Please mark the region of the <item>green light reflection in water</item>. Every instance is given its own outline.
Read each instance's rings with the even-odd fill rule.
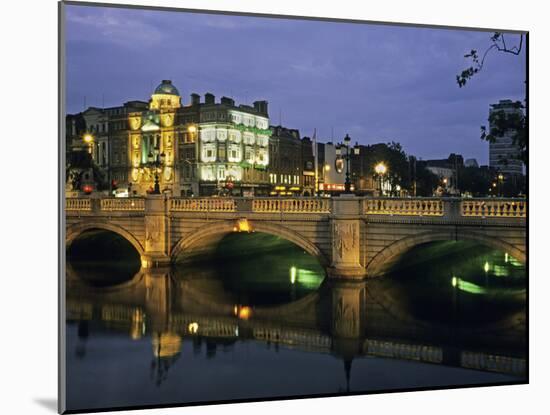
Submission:
[[[458,241],[445,241],[419,245],[403,255],[388,274],[388,289],[404,311],[420,319],[444,323],[455,322],[472,324],[498,320],[524,309],[526,301],[526,274],[524,265],[507,253],[472,242]]]
[[[219,243],[215,251],[208,260],[196,265],[189,265],[178,267],[177,272],[183,278],[202,276],[204,282],[202,287],[212,286],[216,283],[222,286],[221,290],[241,304],[254,305],[275,305],[297,300],[317,290],[325,277],[325,271],[316,258],[290,242],[275,236],[257,233],[236,233],[225,236]]]

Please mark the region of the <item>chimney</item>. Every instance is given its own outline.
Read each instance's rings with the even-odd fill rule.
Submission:
[[[262,101],[254,101],[253,104],[254,107],[257,112],[263,114],[267,115],[268,113],[268,102],[264,100],[260,100]]]
[[[230,106],[235,106],[235,101],[233,99],[224,96],[224,97],[221,98],[221,103]]]
[[[191,96],[191,105],[196,105],[200,104],[200,95],[196,93],[192,93]]]
[[[215,96],[209,92],[205,94],[205,104],[214,104],[215,102]]]

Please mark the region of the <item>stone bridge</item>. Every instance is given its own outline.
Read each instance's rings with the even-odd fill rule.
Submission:
[[[262,232],[278,236],[292,242],[319,259],[332,277],[359,278],[382,275],[397,258],[416,245],[432,241],[459,240],[475,241],[504,251],[521,262],[526,262],[526,235],[527,201],[520,199],[396,198],[362,198],[351,196],[343,196],[332,198],[174,198],[161,195],[152,195],[145,198],[66,198],[66,238],[67,247],[85,231],[95,229],[115,232],[130,242],[140,254],[143,268],[161,266],[187,259],[214,248],[220,239],[231,232]]]

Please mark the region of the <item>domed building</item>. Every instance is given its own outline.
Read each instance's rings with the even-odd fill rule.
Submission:
[[[269,187],[267,168],[269,161],[269,121],[266,101],[256,101],[252,106],[242,105],[236,106],[233,99],[224,97],[217,103],[213,94],[205,93],[203,103],[199,95],[191,94],[190,104],[182,106],[180,92],[170,80],[163,80],[155,89],[149,102],[149,110],[129,114],[131,166],[129,174],[132,190],[139,194],[161,191],[168,191],[177,196],[225,194],[243,195],[266,194]]]
[[[119,191],[127,189],[129,195],[141,196],[150,193],[169,193],[175,196],[223,195],[248,196],[269,194],[270,184],[267,170],[269,163],[269,142],[271,134],[269,127],[268,105],[266,101],[255,101],[252,106],[242,104],[237,106],[232,98],[222,97],[217,103],[214,94],[206,93],[203,102],[198,94],[191,94],[189,103],[183,105],[179,89],[169,80],[163,80],[154,90],[149,101],[130,101],[119,107],[99,109],[105,126],[101,133],[106,144],[97,151],[91,152],[94,158],[99,155],[108,175]],[[89,135],[89,125],[85,130],[75,136],[81,140],[84,134]],[[93,133],[94,139],[90,147],[94,147],[99,139],[99,133]]]
[[[171,80],[163,80],[160,85],[157,86],[151,98],[150,103],[150,110],[173,110],[181,107],[181,99],[180,94],[177,88],[172,84]]]

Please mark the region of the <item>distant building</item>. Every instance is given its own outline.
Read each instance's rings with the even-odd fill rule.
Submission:
[[[317,143],[318,151],[318,166],[319,192],[326,194],[335,194],[342,193],[345,189],[346,166],[346,162],[344,158],[336,154],[336,146],[331,142],[326,143]]]
[[[489,163],[490,167],[501,172],[506,175],[523,175],[523,163],[520,158],[520,154],[519,147],[513,143],[513,138],[514,132],[511,131],[506,133],[501,137],[496,137],[494,142],[489,143]],[[491,104],[490,114],[503,110],[506,114],[518,113],[522,113],[522,109],[517,106],[512,100],[500,100],[498,104]],[[492,128],[493,124],[488,127]]]
[[[370,145],[359,145],[359,154],[352,152],[350,168],[351,172],[351,180],[356,194],[373,195],[379,191],[380,181],[375,177],[374,166],[376,163],[369,162],[373,158],[369,155],[376,153],[380,147],[386,146],[384,144],[374,144]]]
[[[313,143],[310,137],[303,137],[301,141],[302,145],[301,149],[302,163],[302,176],[303,190],[302,194],[305,196],[314,196],[316,189],[315,166],[315,159],[314,152]]]
[[[459,171],[464,165],[464,161],[463,156],[459,154],[451,153],[447,159],[436,159],[424,161],[424,164],[427,169],[440,178],[440,187],[442,192],[454,194],[459,192],[458,188],[459,178]]]
[[[270,127],[272,133],[269,142],[270,163],[268,172],[269,174],[269,181],[271,186],[270,195],[294,195],[301,194],[303,190],[303,186],[302,143],[299,130],[286,128],[280,125]]]
[[[476,159],[472,158],[473,159],[466,159],[464,163],[464,166],[467,167],[473,167],[478,168],[479,166],[479,165]]]

